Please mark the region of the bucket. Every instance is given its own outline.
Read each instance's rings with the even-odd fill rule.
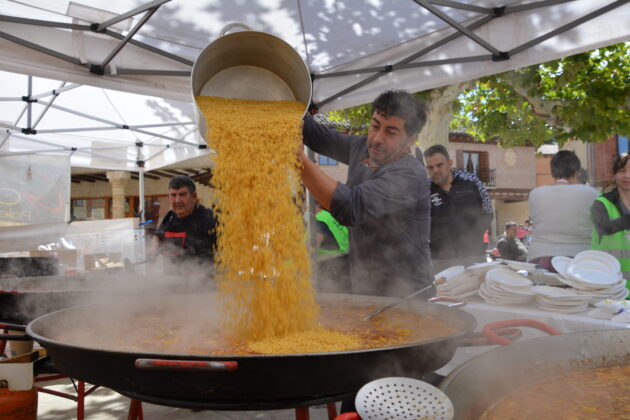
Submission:
[[[255,31],[242,24],[230,24],[223,29],[222,36],[211,43],[200,53],[193,66],[191,79],[193,100],[195,108],[195,121],[203,138],[207,140],[207,130],[206,121],[195,100],[194,96],[213,96],[225,98],[275,101],[286,100],[296,100],[304,103],[306,111],[311,99],[312,85],[309,71],[299,54],[283,40],[267,33]],[[227,34],[223,34],[234,26],[240,26],[249,30]]]
[[[10,357],[20,356],[32,352],[34,342],[32,340],[24,341],[8,340],[9,348],[9,353]],[[9,330],[8,332],[9,334],[22,335],[26,333],[23,331],[17,331]]]

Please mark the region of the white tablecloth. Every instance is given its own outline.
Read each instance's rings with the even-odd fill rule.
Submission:
[[[483,326],[490,322],[526,318],[546,323],[564,333],[623,328],[630,328],[630,323],[619,323],[593,318],[585,314],[592,308],[577,314],[566,314],[546,311],[538,309],[534,306],[515,305],[511,306],[503,306],[487,304],[480,301],[471,301],[461,309],[468,312],[474,316],[477,322],[477,331],[480,331]],[[436,373],[446,375],[457,366],[475,356],[489,350],[496,348],[498,346],[482,346],[478,347],[471,347],[459,348],[450,362]],[[520,327],[524,334],[518,341],[548,335],[539,330],[526,327]]]

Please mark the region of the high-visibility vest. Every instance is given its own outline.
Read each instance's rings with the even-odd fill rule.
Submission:
[[[610,235],[602,235],[600,241],[600,236],[595,228],[593,228],[592,239],[592,249],[605,251],[617,258],[620,264],[623,276],[626,280],[626,287],[630,288],[630,282],[627,280],[630,279],[630,244],[626,236],[629,230],[623,230]],[[616,205],[606,198],[600,195],[596,200],[601,202],[605,206],[609,219],[615,219],[620,217],[621,215]]]
[[[338,246],[338,249],[332,250],[318,249],[318,255],[325,255],[345,253],[348,252],[349,246],[348,231],[347,227],[342,225],[326,210],[322,210],[316,214],[316,220],[325,223],[328,228],[331,232]]]

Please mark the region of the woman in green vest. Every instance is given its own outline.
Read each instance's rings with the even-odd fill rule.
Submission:
[[[598,197],[592,206],[591,213],[593,224],[592,249],[605,251],[616,257],[620,263],[623,276],[626,280],[626,286],[630,289],[630,242],[630,164],[630,154],[624,153],[617,157],[613,166],[613,178],[617,188]]]

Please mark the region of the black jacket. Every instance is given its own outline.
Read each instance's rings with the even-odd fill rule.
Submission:
[[[502,259],[517,261],[526,261],[527,249],[518,238],[510,239],[503,235],[498,239],[496,247],[499,251],[500,255]]]
[[[483,241],[484,231],[489,228],[493,217],[493,211],[490,199],[482,182],[473,174],[454,169],[451,189],[447,192],[431,181],[431,241],[430,245],[432,258],[437,259],[454,259],[458,258],[485,255],[485,245]]]
[[[217,238],[216,233],[216,228],[217,222],[212,210],[198,204],[191,215],[180,220],[173,211],[169,211],[165,216],[159,226],[155,234],[159,239],[162,252],[168,255],[186,259],[193,258],[213,261]],[[186,233],[185,238],[168,238],[165,232],[178,233]]]

